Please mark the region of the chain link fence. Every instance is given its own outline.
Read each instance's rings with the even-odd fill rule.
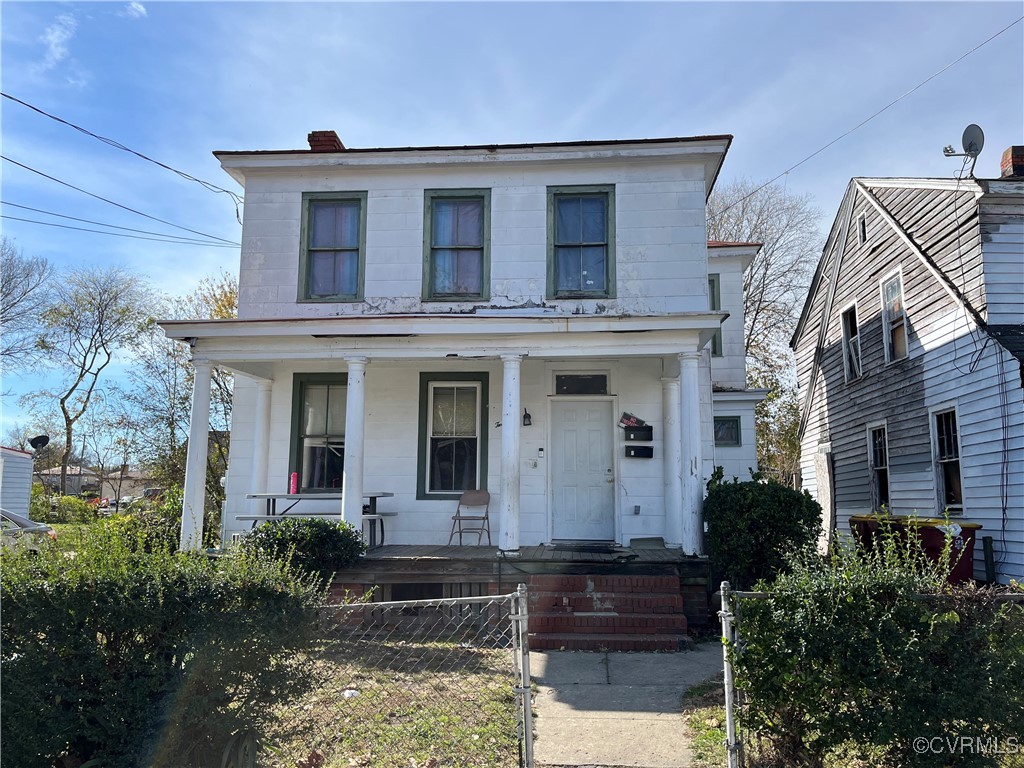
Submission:
[[[271,714],[274,725],[259,746],[240,738],[228,756],[229,764],[281,768],[464,768],[533,768],[526,588],[522,585],[516,593],[496,596],[325,606],[322,629],[302,660],[302,669],[311,679],[306,695]]]

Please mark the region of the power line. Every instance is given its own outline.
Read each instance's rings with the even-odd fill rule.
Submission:
[[[1017,19],[921,82],[855,126],[768,181],[758,187],[751,192],[715,214],[712,218],[716,218],[722,215],[732,208],[753,196],[763,189],[815,157],[857,130],[958,63],[1024,20],[1023,16]]]
[[[210,247],[232,248],[237,246],[229,244],[202,242],[192,240],[173,238],[149,237],[78,227],[51,222],[47,222],[6,215],[0,215],[0,219],[4,219],[73,230],[121,237],[174,244]]]
[[[102,222],[75,217],[54,212],[13,203],[8,201],[0,200],[0,206],[8,206],[21,209],[56,217],[109,228],[116,229],[148,235],[155,235],[161,237],[166,237],[185,242],[191,242],[197,244],[214,244],[211,241],[180,237],[164,233],[148,231],[109,224]]]
[[[185,179],[199,184],[211,192],[228,194],[237,205],[243,202],[243,198],[236,193],[177,169],[130,148],[115,140],[94,133],[84,128],[45,111],[40,108],[4,92],[0,92],[0,96],[9,99],[53,120],[76,130],[108,145],[134,155],[140,158],[172,172]]]
[[[158,218],[92,193],[66,182],[4,156],[0,154],[0,158],[17,166],[94,198],[128,211],[163,224],[211,239],[220,241],[233,246],[239,246],[240,244],[232,241],[195,230]]]

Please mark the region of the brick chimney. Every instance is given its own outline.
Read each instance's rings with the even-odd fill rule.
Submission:
[[[313,131],[309,133],[307,137],[311,152],[335,152],[344,151],[345,147],[334,130],[325,130],[323,131]]]
[[[1001,178],[1008,179],[1017,179],[1024,178],[1024,145],[1018,145],[1007,148],[1004,152],[1001,159]]]

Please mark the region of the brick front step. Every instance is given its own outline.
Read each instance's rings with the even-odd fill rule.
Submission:
[[[624,593],[633,592],[645,594],[664,593],[679,593],[680,589],[678,576],[620,575],[582,575],[537,574],[529,576],[529,588],[541,592],[577,592],[581,593],[600,592],[609,592]]]
[[[531,650],[646,651],[660,651],[673,652],[687,649],[693,643],[688,636],[682,635],[653,634],[639,635],[596,633],[584,634],[580,633],[542,634],[535,635],[531,633],[529,643]]]
[[[555,634],[574,633],[687,634],[687,624],[685,616],[678,614],[664,614],[658,615],[646,614],[600,613],[540,613],[534,612],[529,614],[529,629],[531,633]]]
[[[531,611],[546,612],[596,612],[600,611],[626,613],[682,613],[684,603],[677,584],[676,593],[647,593],[593,592],[583,593],[568,591],[531,591],[529,597],[529,607]]]

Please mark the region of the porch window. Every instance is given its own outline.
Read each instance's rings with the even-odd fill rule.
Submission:
[[[347,386],[347,375],[321,374],[296,374],[293,387],[293,437],[291,455],[291,471],[299,474],[299,492],[340,491],[342,487],[344,456]]]
[[[861,360],[859,340],[859,328],[857,322],[856,306],[851,306],[842,313],[842,341],[845,375],[847,383],[861,377]]]
[[[884,505],[887,509],[890,505],[889,490],[887,432],[885,425],[869,429],[868,436],[868,447],[872,486],[872,497],[874,509],[879,509]]]
[[[737,447],[741,445],[741,421],[739,416],[730,416],[726,417],[714,417],[714,438],[716,447]]]
[[[614,297],[614,188],[609,186],[595,187],[548,188],[549,204],[548,238],[549,246],[548,295],[553,298]]]
[[[708,281],[709,305],[709,311],[721,311],[720,285],[720,274],[708,274]],[[710,347],[712,356],[719,357],[723,355],[722,338],[722,330],[720,326],[716,331],[712,339]]]
[[[907,343],[906,318],[903,302],[903,294],[901,276],[897,273],[882,283],[883,315],[886,361],[890,362],[907,357]]]
[[[299,301],[354,301],[361,299],[364,253],[366,193],[307,193],[303,196]]]
[[[418,498],[457,499],[463,491],[483,488],[486,478],[486,452],[487,374],[429,374],[423,373],[420,382],[420,448],[418,480]]]
[[[956,409],[952,409],[934,413],[935,464],[940,511],[945,510],[958,514],[963,512],[963,495],[959,454],[959,440]]]
[[[424,300],[486,299],[489,295],[489,238],[490,190],[426,190],[425,195],[425,233]]]
[[[560,395],[608,395],[608,376],[604,374],[555,374],[555,394]]]

